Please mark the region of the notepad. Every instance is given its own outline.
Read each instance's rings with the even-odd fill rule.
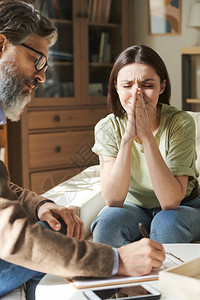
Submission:
[[[183,261],[177,257],[170,253],[166,253],[166,257],[162,265],[159,269],[153,269],[151,273],[149,275],[141,276],[130,277],[120,276],[115,276],[107,278],[77,278],[70,278],[72,279],[67,278],[67,280],[71,283],[77,288],[79,289],[105,286],[116,285],[130,283],[136,283],[140,282],[158,280],[158,275],[161,270],[164,270],[181,264]]]

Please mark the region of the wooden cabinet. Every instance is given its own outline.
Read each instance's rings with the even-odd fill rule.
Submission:
[[[182,109],[187,110],[200,111],[200,47],[188,47],[182,49]]]
[[[106,103],[107,97],[107,87],[109,75],[116,56],[125,48],[131,45],[133,40],[133,0],[88,0],[48,1],[46,8],[39,5],[46,2],[37,0],[35,2],[43,12],[51,18],[58,29],[58,41],[50,50],[49,68],[46,75],[46,82],[35,93],[34,97],[24,113],[20,122],[14,123],[9,122],[8,130],[9,166],[12,180],[25,188],[29,188],[38,193],[42,193],[79,172],[83,169],[98,162],[97,156],[91,151],[94,141],[94,125],[108,113]],[[104,13],[103,5],[107,6],[109,1],[111,5],[109,15],[106,20],[101,17]]]

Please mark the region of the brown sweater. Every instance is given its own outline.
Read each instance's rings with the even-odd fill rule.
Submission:
[[[4,163],[0,160],[0,258],[7,261],[24,267],[43,272],[66,277],[83,276],[106,277],[111,275],[113,267],[113,249],[109,246],[100,244],[96,244],[85,240],[79,241],[74,238],[69,238],[59,233],[57,233],[41,226],[37,221],[36,210],[38,204],[46,198],[37,195],[33,192],[23,189],[9,181],[9,175]]]

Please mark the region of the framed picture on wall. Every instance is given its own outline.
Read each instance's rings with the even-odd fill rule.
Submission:
[[[181,33],[181,0],[148,0],[149,10],[149,34],[152,35],[177,35]]]

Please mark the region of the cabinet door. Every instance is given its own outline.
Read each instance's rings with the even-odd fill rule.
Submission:
[[[58,31],[58,41],[49,49],[49,67],[46,73],[46,82],[37,89],[35,93],[35,98],[33,102],[31,102],[31,106],[40,106],[44,105],[43,100],[48,97],[48,105],[55,105],[55,99],[57,103],[56,105],[65,105],[67,104],[72,105],[76,104],[75,89],[75,67],[74,63],[77,59],[77,51],[74,51],[74,40],[73,35],[74,31],[74,27],[78,27],[73,23],[78,19],[73,17],[74,5],[77,1],[69,0],[65,1],[61,0],[51,0],[45,1],[39,0],[34,2],[34,5],[45,15],[51,19]]]
[[[111,69],[116,58],[122,50],[130,45],[133,38],[132,14],[133,10],[133,0],[66,0],[50,0],[46,1],[39,0],[35,1],[44,14],[51,18],[58,30],[58,40],[56,44],[50,48],[50,57],[49,66],[46,83],[39,88],[36,92],[34,101],[31,102],[31,106],[39,106],[46,105],[50,106],[65,105],[83,105],[87,104],[91,105],[101,105],[106,103],[108,81]]]
[[[82,32],[85,41],[82,45],[83,49],[82,72],[82,79],[84,102],[88,104],[101,104],[105,103],[108,90],[108,81],[112,66],[116,58],[124,48],[128,47],[131,43],[130,32],[132,32],[130,18],[133,1],[131,0],[86,0],[81,2],[85,5],[83,8],[83,17],[88,14],[88,18],[82,18]]]

